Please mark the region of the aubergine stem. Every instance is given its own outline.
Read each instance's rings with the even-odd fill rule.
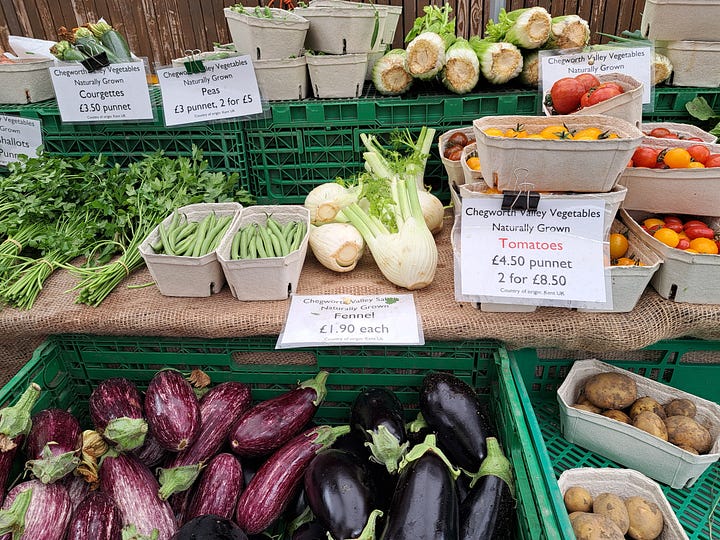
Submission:
[[[316,398],[312,403],[317,407],[324,401],[327,391],[325,384],[329,374],[327,371],[320,371],[317,376],[300,383],[297,388],[310,388],[315,390],[316,394]]]
[[[312,522],[316,518],[308,505],[303,512],[289,523],[286,528],[287,538],[291,538],[294,532],[299,528],[306,523]]]
[[[406,424],[407,431],[413,433],[417,433],[424,429],[429,427],[422,414],[422,413],[418,412],[416,419]]]
[[[18,493],[12,504],[9,508],[0,510],[0,534],[12,533],[13,540],[22,537],[25,529],[25,517],[32,498],[32,488]]]
[[[158,529],[153,529],[153,532],[149,536],[140,534],[137,530],[135,524],[130,524],[123,528],[121,531],[122,540],[159,540],[159,533]]]
[[[27,434],[32,426],[31,417],[32,409],[40,395],[41,389],[37,383],[32,383],[22,394],[15,405],[6,407],[0,411],[0,451],[6,451],[14,449],[17,444],[12,439],[21,434]]]
[[[121,451],[126,451],[138,448],[143,445],[148,429],[147,422],[142,418],[119,417],[109,421],[103,432],[104,437],[114,443],[115,447]]]
[[[428,452],[433,452],[446,464],[454,481],[460,476],[461,471],[453,465],[444,453],[436,446],[436,436],[433,434],[428,434],[422,443],[415,445],[410,451],[406,453],[399,466],[399,470],[402,470],[412,462],[418,459]]]
[[[486,440],[487,454],[480,467],[477,473],[470,475],[471,479],[470,487],[474,486],[477,481],[483,476],[492,475],[496,476],[502,480],[508,485],[511,494],[514,499],[514,482],[512,472],[512,467],[510,462],[503,453],[498,441],[496,437],[488,437]]]
[[[376,523],[378,518],[383,516],[383,512],[378,509],[374,509],[371,513],[368,518],[366,525],[360,535],[357,538],[349,540],[375,540],[376,536]]]
[[[407,451],[409,444],[408,440],[401,445],[399,440],[391,433],[385,425],[378,425],[377,431],[371,430],[366,430],[371,438],[371,442],[365,442],[365,446],[369,448],[371,452],[370,460],[384,466],[389,473],[393,474],[398,471],[399,463]]]
[[[31,471],[42,483],[46,484],[54,482],[64,477],[77,468],[80,463],[80,459],[75,451],[54,455],[49,445],[56,443],[51,442],[46,444],[43,449],[41,458],[27,461],[25,466],[27,470]]]
[[[332,445],[338,437],[350,433],[351,429],[349,425],[342,425],[333,427],[325,426],[321,426],[309,434],[308,436],[316,435],[313,441],[316,445],[320,445],[317,451],[318,452]]]
[[[198,463],[189,465],[176,467],[167,469],[163,468],[159,468],[159,475],[158,480],[161,487],[158,492],[160,499],[166,500],[174,493],[185,491],[191,487],[204,467],[204,463]]]

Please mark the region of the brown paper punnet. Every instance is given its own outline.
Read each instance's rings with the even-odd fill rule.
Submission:
[[[459,185],[465,183],[464,174],[460,160],[454,161],[447,159],[444,154],[447,147],[447,141],[455,132],[462,132],[470,139],[474,140],[474,128],[471,126],[449,130],[441,134],[438,140],[438,148],[441,160],[444,166],[448,176],[449,185]]]
[[[664,298],[680,302],[703,304],[720,304],[720,281],[717,277],[720,266],[720,255],[711,254],[693,253],[670,247],[644,232],[640,224],[648,217],[656,217],[653,213],[644,212],[621,209],[620,214],[622,220],[637,237],[652,249],[662,258],[663,262],[660,268],[653,276],[651,280],[652,287]],[[711,228],[720,234],[720,217],[713,217],[704,219]]]
[[[581,467],[563,471],[558,479],[558,486],[562,495],[571,487],[578,486],[585,488],[589,491],[593,499],[603,493],[612,493],[624,500],[630,497],[639,496],[648,501],[656,504],[663,515],[664,528],[657,540],[687,540],[688,537],[659,485],[643,474],[635,470],[629,469]]]
[[[233,297],[239,300],[283,300],[288,298],[290,294],[296,292],[299,279],[305,259],[308,243],[310,218],[309,211],[301,205],[259,205],[246,208],[236,217],[218,248],[217,255],[225,275]],[[303,221],[306,225],[306,232],[299,248],[284,257],[259,258],[255,259],[230,259],[230,253],[233,236],[242,226],[252,223],[264,224],[268,215],[272,215],[282,226],[291,221]]]
[[[648,134],[655,128],[665,128],[673,132],[678,134],[681,140],[691,137],[696,137],[702,139],[702,142],[709,143],[714,143],[718,140],[716,136],[694,125],[690,124],[671,122],[644,122],[640,128],[647,138],[654,140],[658,139],[663,140],[662,138],[653,137]]]
[[[557,399],[559,404],[561,433],[567,441],[597,453],[620,464],[638,471],[677,490],[692,486],[707,468],[720,458],[720,405],[596,359],[575,361],[567,376],[557,391]],[[696,455],[691,453],[635,427],[592,412],[581,410],[573,407],[580,395],[588,378],[601,372],[613,372],[625,374],[636,382],[638,397],[650,396],[663,405],[674,399],[683,398],[693,401],[697,409],[696,420],[710,431],[714,443],[708,454]]]
[[[214,251],[200,257],[176,256],[155,253],[151,246],[160,236],[157,226],[140,245],[139,250],[161,294],[168,296],[191,297],[206,297],[219,292],[225,283],[225,278]],[[188,221],[200,221],[205,217],[214,212],[217,216],[235,216],[242,211],[242,204],[229,202],[227,203],[201,203],[184,206],[176,211],[186,217]],[[169,225],[173,218],[172,214],[162,221],[163,226]]]
[[[614,187],[643,136],[638,128],[626,121],[617,118],[597,115],[562,115],[549,117],[535,116],[489,116],[474,120],[477,149],[485,182],[502,190],[520,189],[519,182],[528,182],[524,188],[536,191],[581,192],[587,193],[608,192]],[[538,133],[545,127],[564,124],[572,130],[593,126],[618,133],[620,138],[584,141],[500,137],[485,135],[484,130],[494,127],[502,129],[514,128],[521,123],[529,133]],[[518,171],[527,171],[526,176],[518,177]]]
[[[463,174],[463,180],[462,184],[471,184],[479,182],[485,183],[483,177],[482,170],[476,170],[472,169],[468,166],[467,161],[470,157],[478,156],[476,143],[473,142],[464,148],[461,154],[460,162]]]

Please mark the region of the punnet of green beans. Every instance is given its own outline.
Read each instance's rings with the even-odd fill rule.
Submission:
[[[178,256],[201,257],[215,250],[227,231],[232,220],[233,215],[217,216],[214,212],[209,214],[199,221],[188,221],[186,217],[175,212],[167,226],[161,223],[158,228],[159,237],[151,246],[155,253]]]
[[[243,226],[235,233],[231,244],[230,259],[250,259],[274,257],[284,257],[300,248],[307,229],[305,222],[301,221],[289,221],[282,226],[273,216],[267,216],[265,224],[251,223]]]

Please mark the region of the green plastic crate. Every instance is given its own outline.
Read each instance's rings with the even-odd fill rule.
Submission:
[[[556,528],[572,539],[572,531],[556,480],[564,470],[577,467],[622,467],[621,465],[566,441],[561,434],[556,391],[569,371],[575,359],[596,358],[657,381],[716,402],[720,401],[720,342],[696,340],[660,341],[644,350],[612,354],[603,354],[556,350],[523,349],[509,352],[503,350],[498,353],[509,358],[510,366],[524,410],[525,420],[537,445],[538,459],[545,477],[545,487],[553,501]],[[714,540],[720,530],[720,514],[716,510],[720,496],[720,465],[717,461],[709,467],[692,487],[679,490],[660,485],[690,540]]]
[[[450,342],[431,342],[422,347],[382,346],[339,346],[275,351],[275,337],[266,337],[211,340],[185,338],[109,337],[74,335],[59,335],[50,338],[36,350],[32,358],[0,392],[0,406],[13,402],[32,380],[44,388],[35,410],[53,406],[67,409],[78,417],[83,425],[89,425],[88,398],[95,385],[105,378],[121,375],[134,381],[143,390],[157,369],[169,366],[185,371],[198,367],[210,375],[214,383],[231,380],[241,381],[251,385],[254,400],[264,400],[286,391],[300,380],[311,378],[320,368],[329,371],[327,397],[315,417],[316,422],[335,424],[347,422],[351,404],[360,389],[367,386],[391,387],[405,405],[408,420],[413,419],[417,411],[418,390],[426,373],[435,370],[448,371],[472,386],[493,415],[504,450],[513,464],[517,486],[517,537],[525,540],[562,539],[556,529],[548,529],[548,493],[538,491],[541,476],[529,430],[523,422],[522,407],[507,362],[500,362],[499,343],[488,341]]]

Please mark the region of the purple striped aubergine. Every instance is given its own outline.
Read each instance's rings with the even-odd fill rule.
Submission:
[[[252,457],[270,454],[303,430],[314,415],[327,394],[325,385],[328,375],[328,371],[320,371],[317,376],[301,383],[295,388],[276,397],[260,402],[244,413],[233,427],[229,438],[232,451],[243,457]]]
[[[24,513],[19,514],[24,517],[24,533],[16,538],[23,540],[63,540],[72,514],[72,504],[67,490],[61,482],[44,484],[36,478],[19,484],[10,490],[3,505],[3,510],[9,509],[15,501],[28,497],[29,503]],[[0,540],[9,540],[13,537],[12,533],[1,535]]]
[[[64,477],[77,468],[80,461],[80,453],[82,446],[82,430],[76,417],[67,411],[56,408],[49,408],[41,411],[32,417],[32,425],[26,441],[26,453],[29,458],[25,465],[26,469],[32,472],[34,476],[44,483],[52,483]]]
[[[172,369],[165,369],[156,373],[151,380],[146,391],[144,401],[145,417],[151,432],[159,445],[170,451],[176,452],[181,451],[194,442],[200,430],[200,410],[198,400],[190,384],[179,371]]]
[[[229,434],[230,430],[242,413],[251,406],[251,391],[249,385],[231,381],[221,383],[209,390],[200,400],[201,428],[195,442],[181,452],[172,455],[168,463],[160,472],[160,497],[165,500],[174,493],[188,489],[194,482],[200,471],[200,467],[220,451]]]
[[[120,512],[114,502],[105,493],[98,491],[92,491],[83,499],[74,512],[68,526],[66,540],[121,540],[122,520]]]
[[[134,455],[121,453],[115,456],[111,454],[105,454],[100,469],[100,490],[108,495],[119,509],[123,526],[134,525],[138,533],[148,536],[152,534],[155,528],[158,532],[158,540],[167,540],[173,536],[177,528],[175,518],[169,504],[158,497],[159,485],[151,470]]]
[[[37,383],[31,383],[14,405],[3,408],[0,412],[0,505],[3,501],[6,493],[7,482],[12,469],[15,457],[22,446],[31,427],[32,409],[40,395],[41,389]]]
[[[292,439],[270,456],[260,468],[240,496],[235,513],[235,521],[249,535],[260,533],[272,524],[282,513],[301,485],[306,469],[318,452],[334,443],[337,437],[350,432],[350,426],[318,426],[305,431]]]
[[[144,415],[141,395],[135,384],[127,379],[119,377],[102,380],[94,389],[89,398],[89,406],[91,418],[97,430],[119,451],[125,451],[137,448],[143,444],[148,428]]]
[[[206,514],[212,514],[232,520],[238,499],[243,487],[243,475],[240,461],[232,453],[221,453],[212,458],[203,470],[195,486],[188,506],[184,515],[184,523],[195,517]]]
[[[74,511],[82,501],[91,491],[90,483],[87,482],[83,476],[73,475],[69,475],[62,479],[62,483],[66,488],[70,496],[73,507]]]
[[[141,461],[151,468],[159,464],[168,457],[168,451],[159,444],[151,432],[147,432],[144,442],[142,446],[133,450],[132,453],[136,455]]]

